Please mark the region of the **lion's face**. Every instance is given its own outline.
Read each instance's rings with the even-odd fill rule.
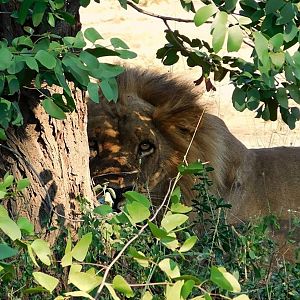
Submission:
[[[136,189],[140,191],[150,191],[154,199],[163,193],[167,183],[166,180],[176,175],[176,166],[180,162],[178,152],[172,148],[172,143],[164,138],[155,124],[153,117],[155,109],[152,105],[135,96],[126,95],[127,105],[119,104],[110,104],[104,103],[98,107],[99,114],[95,118],[91,118],[89,122],[90,164],[91,175],[96,185],[108,182],[110,187],[122,192],[128,190]]]
[[[119,79],[119,98],[117,103],[108,103],[105,99],[101,99],[100,105],[89,102],[88,133],[91,153],[90,160],[91,175],[95,184],[108,183],[120,196],[124,191],[133,189],[149,194],[154,202],[159,203],[167,189],[169,184],[169,180],[177,174],[177,166],[181,162],[202,109],[191,100],[196,96],[188,90],[184,90],[188,97],[183,98],[180,94],[176,95],[176,89],[182,92],[183,88],[167,75],[159,75],[151,73],[143,73],[134,69],[125,72]]]

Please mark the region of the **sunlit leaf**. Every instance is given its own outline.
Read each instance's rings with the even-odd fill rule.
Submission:
[[[222,11],[217,14],[215,22],[215,25],[213,29],[212,36],[212,42],[213,50],[217,53],[222,49],[227,31],[227,23],[228,15],[226,12]]]
[[[88,28],[84,31],[84,35],[86,39],[93,43],[98,40],[103,38],[98,32],[95,28]]]
[[[37,239],[32,242],[31,247],[39,259],[45,264],[49,266],[50,266],[51,262],[50,261],[50,257],[51,253],[49,243],[41,239]]]
[[[229,291],[236,292],[240,292],[241,290],[240,284],[239,284],[237,280],[233,275],[226,271],[226,269],[222,267],[218,267],[212,266],[211,269],[211,276],[210,278],[212,282],[213,282],[221,288],[226,290]]]
[[[169,214],[165,216],[161,222],[161,226],[168,232],[181,225],[188,220],[188,216],[187,216],[183,214]]]
[[[89,247],[92,241],[92,233],[90,232],[82,236],[82,237],[77,243],[74,247],[72,251],[72,256],[79,261],[83,261],[85,258]]]
[[[217,7],[213,4],[208,4],[210,5],[206,5],[197,10],[197,11],[194,17],[194,22],[196,26],[199,26],[206,22],[207,20],[217,12]]]
[[[239,51],[241,47],[243,40],[243,33],[240,27],[236,25],[235,26],[229,27],[228,32],[227,48],[228,52],[230,52]]]
[[[165,272],[170,278],[175,278],[180,276],[180,271],[178,266],[177,263],[172,260],[168,258],[166,258],[159,262],[158,266],[159,266],[161,270]]]
[[[181,252],[186,252],[192,249],[196,242],[197,242],[197,237],[195,236],[191,236],[193,237],[188,238],[183,244],[178,251]]]
[[[58,279],[54,277],[49,275],[42,272],[34,272],[32,273],[34,277],[37,282],[51,293],[55,289],[59,282],[59,280]]]
[[[25,217],[19,217],[17,221],[17,224],[21,230],[22,232],[23,230],[26,234],[30,235],[33,235],[34,233],[34,225]]]
[[[113,280],[113,284],[112,287],[116,290],[122,293],[127,297],[133,297],[134,295],[134,294],[131,288],[124,278],[122,276],[118,275],[116,275]]]

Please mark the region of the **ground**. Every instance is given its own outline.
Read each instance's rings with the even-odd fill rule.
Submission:
[[[157,67],[166,72],[175,72],[180,74],[185,77],[189,77],[193,80],[199,78],[199,70],[190,69],[186,64],[185,60],[181,59],[175,66],[169,67],[164,66],[156,57],[156,50],[165,44],[164,31],[166,28],[162,20],[141,14],[129,6],[127,11],[121,8],[117,0],[107,0],[100,3],[93,2],[87,8],[81,9],[81,21],[83,25],[83,29],[94,26],[107,41],[102,44],[108,46],[110,37],[118,37],[124,40],[129,46],[131,50],[135,51],[138,55],[136,59],[130,60],[130,64],[151,67]],[[298,124],[295,130],[290,130],[286,124],[280,120],[276,122],[265,122],[264,120],[254,118],[255,113],[250,111],[238,112],[233,108],[231,101],[232,88],[228,80],[216,85],[218,91],[206,93],[202,101],[207,104],[207,110],[222,118],[234,135],[240,139],[247,146],[253,148],[280,146],[300,146],[300,125]],[[180,1],[174,0],[159,0],[154,1],[148,0],[147,5],[143,6],[144,10],[157,14],[189,19],[193,19],[193,14],[185,12],[180,5]],[[178,29],[189,36],[209,39],[209,26],[197,28],[191,24],[168,22],[172,29]],[[251,52],[247,46],[243,46],[241,55],[245,58],[249,57]]]

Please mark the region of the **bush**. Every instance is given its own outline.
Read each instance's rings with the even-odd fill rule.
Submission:
[[[268,237],[269,225],[276,225],[276,219],[272,216],[253,222],[236,226],[227,224],[226,215],[230,207],[225,201],[210,194],[209,189],[212,183],[209,179],[208,174],[212,168],[198,162],[187,167],[182,165],[179,169],[183,174],[195,173],[199,180],[195,187],[197,195],[191,208],[183,203],[179,188],[175,188],[167,195],[159,208],[154,208],[146,197],[134,191],[125,193],[126,203],[121,213],[114,213],[108,204],[101,205],[92,210],[84,199],[79,199],[84,215],[75,239],[67,228],[61,228],[62,234],[52,247],[40,234],[35,233],[31,224],[26,218],[21,217],[13,221],[4,206],[0,206],[0,226],[1,230],[0,261],[1,295],[13,299],[68,299],[73,296],[91,299],[119,299],[123,297],[146,300],[147,299],[206,299],[299,299],[300,281],[300,265],[284,262],[274,265],[273,258],[276,251],[276,244]],[[7,174],[0,186],[1,197],[4,201],[9,197],[17,197],[28,184],[27,178],[16,182],[12,176]],[[193,209],[199,219],[189,223],[188,214]],[[203,232],[197,236],[200,221]]]

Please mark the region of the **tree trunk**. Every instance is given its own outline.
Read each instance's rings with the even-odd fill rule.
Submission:
[[[93,199],[91,188],[89,170],[89,153],[87,135],[87,108],[81,92],[77,91],[72,92],[76,103],[76,112],[67,115],[66,119],[62,121],[56,120],[50,117],[39,103],[35,90],[29,94],[21,94],[19,103],[24,117],[24,126],[20,128],[10,128],[7,133],[8,140],[0,146],[0,166],[3,171],[8,171],[18,179],[25,177],[29,178],[31,185],[27,188],[22,197],[11,199],[6,204],[10,212],[14,216],[25,215],[34,223],[36,231],[47,232],[48,226],[65,225],[69,223],[76,224],[80,216],[78,199],[83,196],[89,200]],[[0,37],[9,40],[23,33],[22,28],[11,18],[1,17],[0,24]],[[55,31],[62,35],[75,35],[80,28],[79,15],[79,1],[71,1],[66,9],[78,18],[76,25],[70,26],[59,24]],[[12,11],[19,5],[19,1],[10,1],[9,4],[0,5],[1,11]],[[51,231],[50,239],[55,238],[58,232]]]

